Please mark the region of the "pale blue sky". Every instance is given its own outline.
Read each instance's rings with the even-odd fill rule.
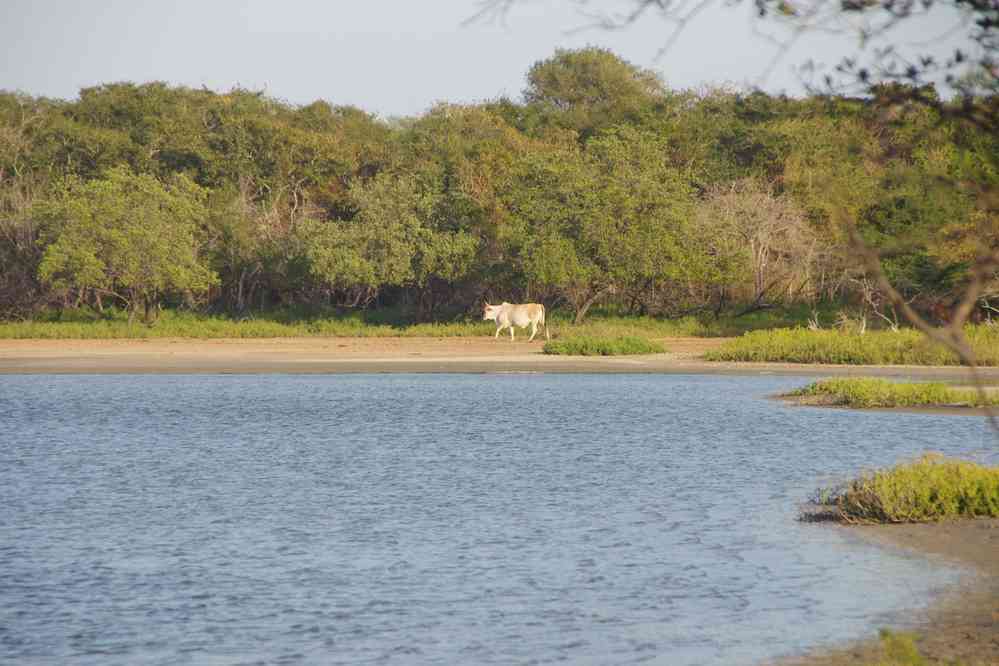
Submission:
[[[163,80],[173,84],[224,90],[237,86],[265,90],[267,94],[299,105],[321,98],[335,104],[351,104],[384,116],[419,114],[438,101],[473,102],[505,95],[519,98],[528,68],[536,61],[551,56],[556,47],[573,48],[592,44],[607,47],[635,64],[658,71],[672,88],[753,83],[765,71],[774,47],[753,32],[749,5],[713,9],[688,26],[672,49],[658,61],[655,57],[673,26],[652,17],[625,31],[571,30],[588,22],[567,0],[525,0],[507,15],[506,25],[480,22],[469,26],[460,25],[477,10],[476,0],[328,0],[324,1],[202,0],[2,0],[0,7],[0,88],[66,99],[75,98],[79,88],[107,82]],[[800,93],[801,88],[791,68],[811,57],[832,62],[856,40],[815,34],[795,45],[762,87],[773,92]],[[906,25],[906,41],[935,40],[950,23],[940,16]],[[624,0],[607,0],[603,6],[624,7]]]

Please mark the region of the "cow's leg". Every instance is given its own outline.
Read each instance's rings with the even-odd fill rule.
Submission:
[[[494,339],[498,339],[498,337],[503,328],[503,326],[498,326],[495,333],[494,338]]]
[[[509,328],[510,332],[510,334],[511,342],[515,341],[515,332],[514,334],[515,327],[512,323]]]
[[[537,321],[532,321],[531,324],[531,334],[529,338],[529,342],[532,342],[536,334],[538,325]]]

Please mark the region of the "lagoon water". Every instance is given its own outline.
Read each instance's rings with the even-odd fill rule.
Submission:
[[[797,523],[796,508],[815,487],[931,449],[986,460],[991,437],[982,418],[794,408],[766,396],[805,383],[803,378],[642,375],[399,375],[265,376],[6,376],[0,379],[0,662],[35,664],[487,664],[568,662],[576,664],[746,664],[868,634],[885,623],[903,621],[960,574],[951,568],[863,544],[836,527]]]

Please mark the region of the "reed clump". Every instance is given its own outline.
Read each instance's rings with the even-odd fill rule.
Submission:
[[[851,378],[822,379],[800,389],[787,393],[785,397],[796,398],[805,403],[860,408],[937,407],[976,407],[999,406],[999,393],[987,391],[983,394],[974,388],[956,388],[940,382],[898,382],[877,378]]]
[[[962,362],[953,352],[931,341],[916,330],[885,331],[869,331],[864,334],[850,333],[833,330],[783,329],[751,331],[704,356],[708,361],[776,362],[868,365],[957,365]],[[969,325],[964,331],[980,365],[991,366],[999,365],[999,327],[986,325]]]
[[[605,356],[664,353],[665,349],[661,344],[644,338],[630,336],[610,337],[579,336],[558,339],[547,342],[543,348],[544,354],[562,355]]]
[[[900,523],[918,523],[960,518],[999,517],[999,466],[992,467],[944,457],[938,454],[927,454],[914,461],[900,464],[890,469],[873,471],[834,489],[821,491],[815,501],[825,512],[822,517],[855,524]],[[802,514],[804,519],[816,519],[816,514]]]

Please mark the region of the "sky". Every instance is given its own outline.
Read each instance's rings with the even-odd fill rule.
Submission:
[[[775,52],[772,43],[760,36],[751,15],[751,1],[731,8],[719,3],[688,24],[670,49],[657,58],[673,27],[653,15],[620,32],[584,28],[592,22],[570,0],[522,0],[500,21],[480,21],[464,25],[479,9],[478,0],[242,0],[2,0],[0,7],[0,89],[63,99],[76,99],[80,88],[106,83],[164,81],[173,84],[224,91],[236,87],[265,91],[268,95],[297,105],[319,100],[356,106],[384,117],[419,115],[437,102],[468,103],[508,96],[519,100],[531,65],[554,54],[555,48],[606,47],[636,65],[657,71],[671,88],[758,84],[769,92],[800,95],[803,89],[795,67],[810,59],[833,64],[857,46],[855,37],[814,33],[791,48],[765,80],[759,81]],[[938,51],[952,50],[953,40],[940,38],[954,22],[950,16],[933,16],[904,25],[903,41],[937,44]],[[627,6],[626,0],[591,1],[614,12]]]

